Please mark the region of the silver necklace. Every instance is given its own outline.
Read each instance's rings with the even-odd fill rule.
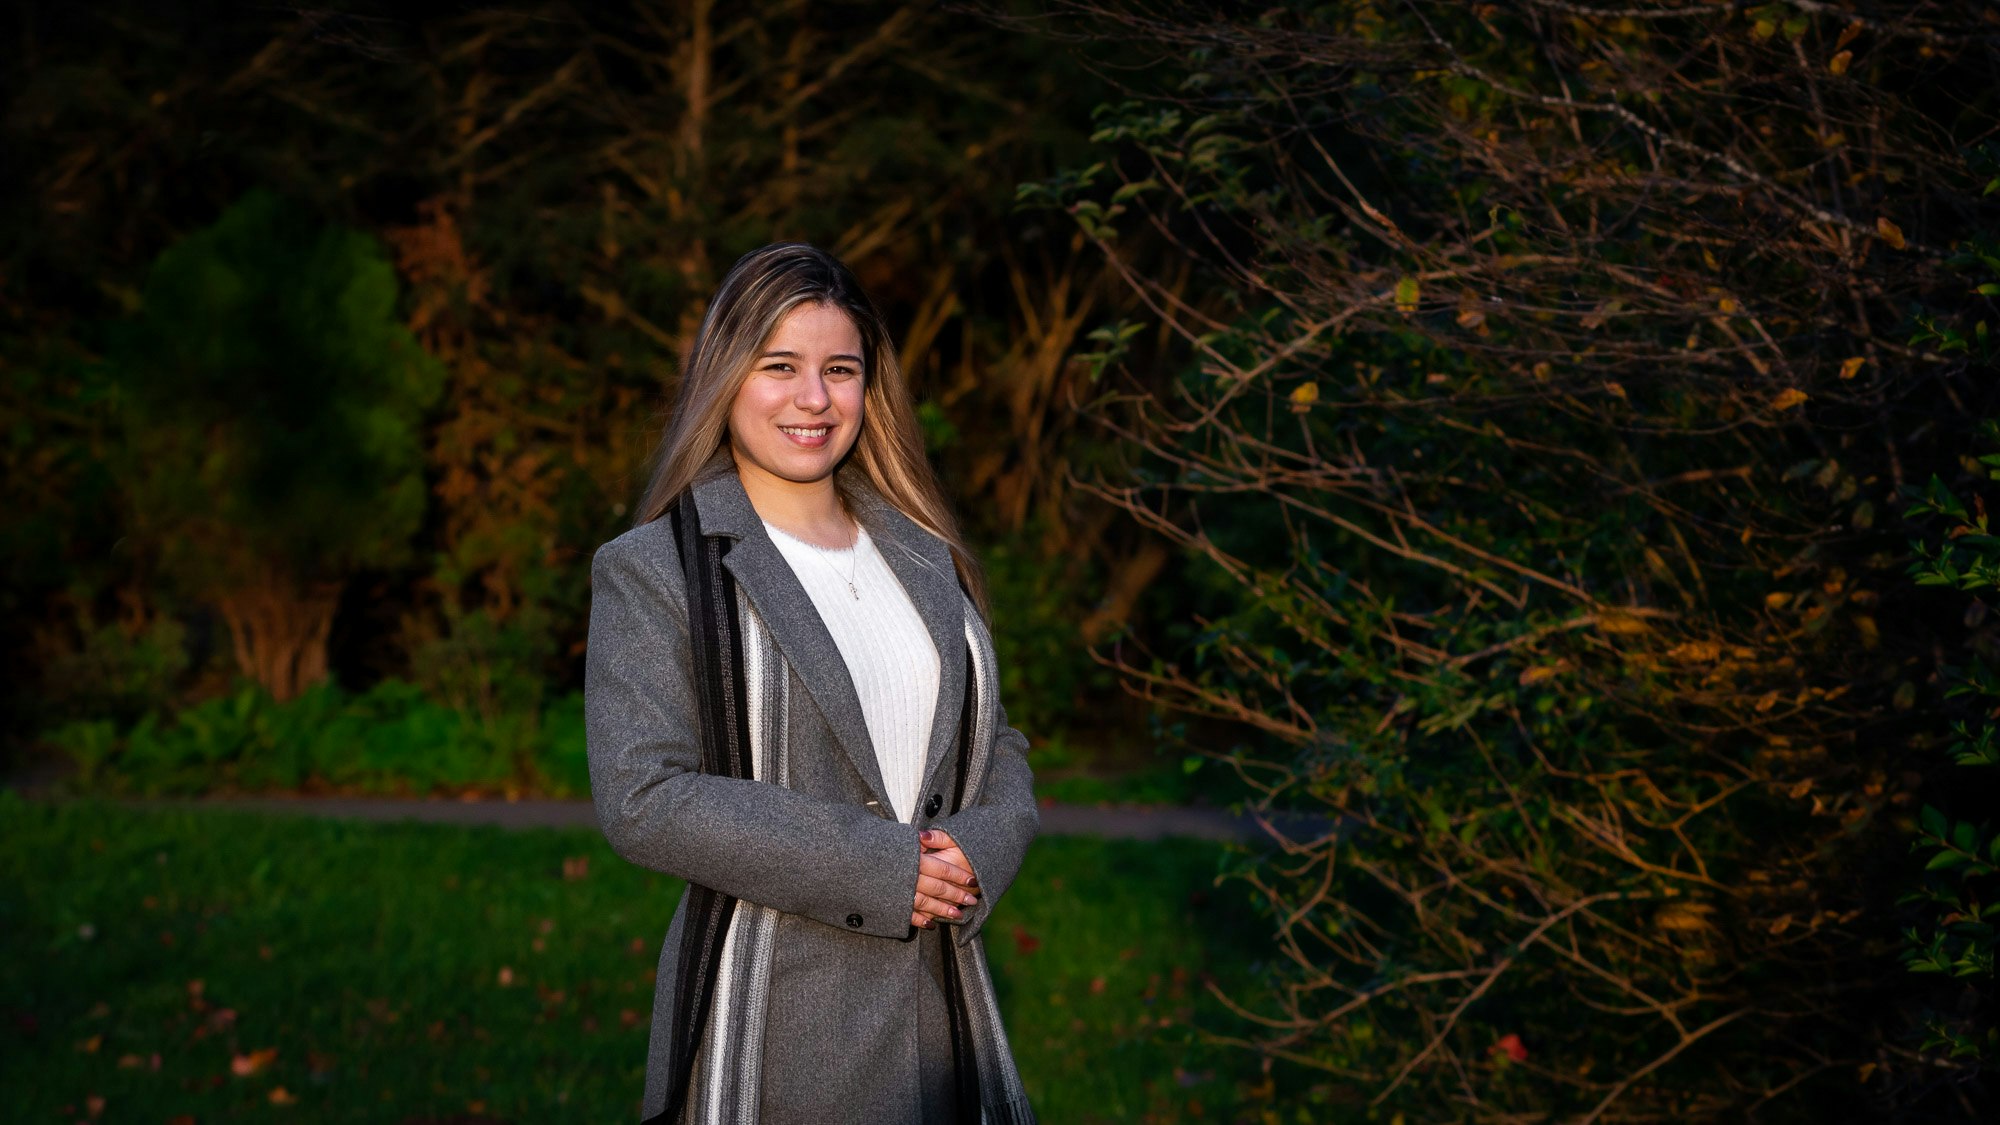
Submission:
[[[830,552],[842,549],[823,547],[794,535],[784,534],[806,546],[842,580],[855,600],[859,600],[858,588],[855,581],[855,576],[858,569],[860,530],[857,524],[854,540],[846,550],[850,553],[850,563],[847,573],[843,574],[827,556]]]
[[[848,572],[841,576],[854,600],[859,600],[858,589],[854,580],[858,565],[859,531],[858,527],[854,540],[847,549],[850,555]],[[838,576],[841,572],[826,555],[834,548],[820,548],[815,545],[815,551]]]

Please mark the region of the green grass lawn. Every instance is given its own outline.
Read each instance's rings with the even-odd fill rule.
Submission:
[[[323,821],[222,811],[134,810],[92,801],[43,805],[0,790],[0,1077],[11,1121],[232,1122],[636,1121],[656,959],[680,884],[619,860],[595,832]],[[1017,1061],[1044,1122],[1266,1121],[1252,1088],[1266,1085],[1254,1058],[1199,1042],[1194,1026],[1222,1027],[1223,1015],[1200,984],[1207,974],[1227,983],[1250,973],[1259,933],[1233,884],[1215,889],[1216,845],[1049,837],[1035,843],[1022,874],[984,932]]]

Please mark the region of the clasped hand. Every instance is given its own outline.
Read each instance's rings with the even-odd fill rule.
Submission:
[[[963,852],[949,834],[940,829],[927,829],[920,834],[921,851],[911,921],[914,926],[929,929],[933,919],[956,920],[962,916],[961,907],[970,907],[978,902],[977,878]]]

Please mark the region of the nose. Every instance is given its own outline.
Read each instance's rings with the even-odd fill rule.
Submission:
[[[830,404],[830,398],[825,385],[823,373],[817,370],[810,370],[803,373],[795,399],[795,405],[801,409],[813,413],[818,413],[826,409]]]

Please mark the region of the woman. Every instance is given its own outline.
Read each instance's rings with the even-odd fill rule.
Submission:
[[[1016,873],[1038,826],[1024,736],[1005,722],[977,571],[926,460],[912,404],[881,316],[840,261],[808,245],[787,242],[748,253],[726,275],[700,326],[635,527],[600,547],[594,558],[585,691],[589,766],[598,823],[621,857],[689,881],[661,948],[642,1110],[644,1122],[1033,1123],[993,997],[979,930]]]

